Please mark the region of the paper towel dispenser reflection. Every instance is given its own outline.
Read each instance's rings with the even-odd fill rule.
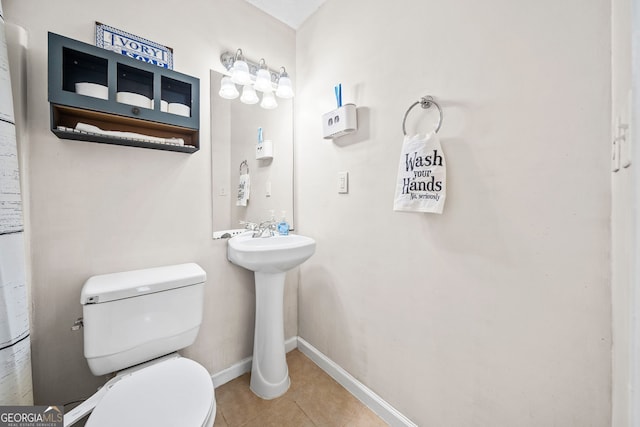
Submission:
[[[357,131],[357,117],[355,104],[345,104],[345,105],[325,114],[322,116],[323,124],[323,135],[324,139],[332,139]]]

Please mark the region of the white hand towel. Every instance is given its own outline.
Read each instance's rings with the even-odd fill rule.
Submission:
[[[244,174],[241,174],[239,179],[237,200],[236,203],[237,206],[246,206],[249,199],[250,191],[250,177],[248,173]]]
[[[75,128],[78,131],[122,138],[135,140],[140,139],[149,142],[162,143],[166,143],[183,146],[185,141],[181,138],[165,138],[155,137],[138,133],[118,131],[111,131],[103,130],[96,126],[79,122]]]
[[[439,139],[436,134],[432,133],[425,136],[417,135],[411,137],[405,136],[400,157],[394,203],[394,211],[400,211],[436,213],[441,214],[443,210],[446,194],[446,163]]]

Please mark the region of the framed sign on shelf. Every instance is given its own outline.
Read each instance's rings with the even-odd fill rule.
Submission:
[[[173,69],[173,49],[168,47],[121,30],[96,22],[96,46],[109,50],[149,63],[168,69]]]

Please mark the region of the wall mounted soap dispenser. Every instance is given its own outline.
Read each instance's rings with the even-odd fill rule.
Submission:
[[[256,160],[265,160],[273,158],[273,145],[272,140],[263,140],[263,131],[262,127],[258,127],[258,141],[256,145]]]
[[[349,103],[343,106],[342,99],[342,84],[338,83],[334,88],[335,95],[336,99],[337,109],[324,114],[322,118],[323,122],[323,135],[324,139],[332,139],[357,131],[357,116],[356,105]]]
[[[272,140],[265,140],[260,144],[256,144],[256,160],[265,160],[273,158],[273,144]]]
[[[323,124],[323,135],[324,139],[332,139],[357,131],[357,117],[355,104],[345,104],[345,105],[327,113],[322,116]]]

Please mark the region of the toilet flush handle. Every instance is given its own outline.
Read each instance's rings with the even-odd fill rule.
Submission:
[[[83,326],[83,317],[80,317],[77,319],[76,320],[71,328],[72,331],[76,331],[80,330]]]

